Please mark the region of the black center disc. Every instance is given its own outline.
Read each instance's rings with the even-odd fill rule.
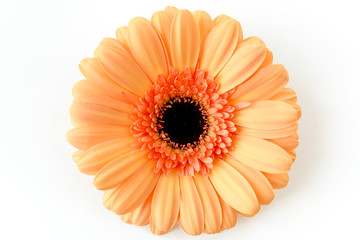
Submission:
[[[170,107],[166,108],[162,114],[163,117],[160,122],[160,126],[162,126],[162,131],[167,134],[172,142],[177,143],[181,145],[185,145],[188,143],[193,143],[198,141],[200,136],[204,133],[204,129],[206,122],[202,113],[202,111],[198,108],[201,107],[194,102],[186,102],[183,101],[179,102],[175,102],[170,105]]]

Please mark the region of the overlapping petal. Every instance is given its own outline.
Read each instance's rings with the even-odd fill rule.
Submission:
[[[223,200],[233,208],[238,211],[244,214],[248,215],[252,215],[258,212],[259,208],[259,204],[255,194],[251,186],[245,178],[237,171],[227,163],[225,161],[217,159],[214,164],[214,166],[209,177],[214,187]]]
[[[188,67],[194,72],[196,64],[197,63],[200,50],[200,36],[199,29],[192,14],[187,10],[179,10],[176,14],[173,20],[171,28],[170,37],[170,52],[173,66],[178,70],[182,70]]]

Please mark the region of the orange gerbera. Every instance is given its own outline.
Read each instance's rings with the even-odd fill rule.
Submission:
[[[288,81],[288,73],[282,65],[272,63],[272,54],[258,37],[244,38],[239,22],[223,14],[213,19],[204,11],[179,10],[169,6],[164,11],[155,12],[150,21],[139,17],[132,19],[128,27],[120,27],[116,32],[116,39],[105,38],[96,50],[93,58],[84,59],[80,64],[80,69],[86,79],[76,83],[73,89],[74,101],[70,111],[75,128],[68,132],[68,141],[80,151],[74,153],[73,158],[81,172],[95,176],[94,185],[105,192],[103,202],[106,208],[121,216],[122,221],[139,225],[150,224],[151,231],[156,234],[166,234],[177,221],[187,234],[215,233],[235,226],[237,213],[251,217],[259,211],[260,205],[269,204],[274,197],[273,189],[284,187],[288,181],[288,173],[296,155],[294,149],[298,146],[297,123],[301,113],[295,91],[285,87]]]

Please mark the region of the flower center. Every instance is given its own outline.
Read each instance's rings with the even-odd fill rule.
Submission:
[[[132,145],[137,148],[148,151],[148,158],[155,161],[155,173],[163,172],[168,175],[171,171],[176,170],[179,175],[186,175],[193,176],[197,173],[208,174],[213,165],[213,161],[217,158],[221,158],[232,149],[232,137],[237,130],[232,120],[235,108],[226,101],[230,93],[217,94],[218,86],[213,77],[200,70],[193,73],[187,68],[179,72],[171,68],[167,77],[159,73],[157,80],[149,90],[145,92],[145,96],[140,98],[136,104],[132,116],[133,122],[131,129],[138,142]]]
[[[170,101],[163,107],[163,111],[164,112],[160,113],[160,118],[158,119],[159,125],[159,130],[163,132],[166,138],[164,139],[170,141],[176,144],[182,145],[191,144],[196,144],[199,140],[201,135],[205,134],[208,128],[206,111],[204,111],[199,103],[188,98],[177,98],[176,101]]]

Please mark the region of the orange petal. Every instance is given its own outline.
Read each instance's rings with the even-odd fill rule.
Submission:
[[[94,179],[94,184],[97,189],[101,190],[105,190],[110,189],[114,187],[122,181],[133,175],[135,171],[139,169],[142,165],[149,161],[147,157],[148,151],[142,151],[138,150],[136,151],[130,152],[126,154],[121,156],[110,162],[99,171],[96,175]]]
[[[124,182],[124,181],[121,183],[116,187],[106,191],[105,192],[103,196],[103,205],[104,205],[106,209],[111,210],[112,203],[120,187]]]
[[[277,100],[289,102],[295,102],[297,101],[297,97],[296,93],[293,89],[289,88],[284,88],[276,94],[271,97],[270,99],[273,100]]]
[[[207,12],[201,10],[197,10],[192,13],[197,24],[199,29],[200,35],[200,46],[203,46],[203,44],[208,35],[211,30],[213,26],[213,24],[212,20],[210,16]]]
[[[117,40],[121,42],[123,44],[128,47],[128,51],[130,54],[129,43],[129,30],[128,26],[123,26],[116,29],[116,36]]]
[[[103,167],[110,162],[123,155],[133,150],[132,149],[131,144],[137,140],[132,137],[124,137],[122,138],[113,139],[105,142],[103,142],[93,146],[84,152],[76,163],[80,171],[86,174],[94,175]]]
[[[253,137],[240,135],[236,135],[233,139],[233,145],[235,149],[230,153],[234,158],[240,161],[248,166],[261,171],[273,173],[283,173],[289,171],[291,166],[292,162],[290,155],[283,149],[275,144],[260,138]]]
[[[180,192],[179,177],[176,171],[172,171],[169,176],[162,174],[159,179],[158,183],[154,191],[153,199],[151,209],[153,221],[157,230],[165,233],[169,231],[175,224],[179,214],[180,202]]]
[[[72,104],[70,111],[71,118],[77,123],[84,125],[97,125],[108,124],[126,126],[130,126],[133,122],[130,118],[130,114],[128,113],[120,112],[100,105],[94,104]]]
[[[297,120],[297,113],[295,109],[290,105],[281,101],[271,100],[260,100],[253,103],[249,106],[236,112],[233,119],[232,119],[236,125],[248,128],[267,130],[282,129],[290,126],[294,124]]]
[[[204,220],[205,226],[204,231],[207,233],[216,233],[220,231],[222,220],[222,214],[220,202],[216,192],[211,183],[208,177],[201,174],[197,174],[194,178],[195,183],[200,197],[204,212]]]
[[[179,10],[175,16],[172,23],[170,37],[170,48],[173,67],[180,71],[188,67],[194,72],[198,58],[200,50],[200,35],[199,30],[197,24],[194,19],[193,15],[187,10]]]
[[[242,41],[238,46],[233,55],[224,67],[220,72],[216,78],[220,84],[219,93],[223,93],[237,86],[249,78],[259,67],[262,63],[266,55],[266,48],[264,44],[256,42],[250,41]]]
[[[172,16],[166,11],[158,11],[153,14],[151,20],[151,24],[154,28],[160,35],[164,43],[168,57],[170,53],[170,33],[173,16]]]
[[[88,58],[81,61],[79,66],[80,70],[84,76],[101,89],[106,93],[113,97],[117,98],[121,98],[121,91],[122,91],[126,90],[118,84],[105,73],[97,59],[93,58]],[[96,94],[96,91],[95,93],[92,94]]]
[[[273,62],[273,54],[268,48],[267,51],[265,58],[263,62],[259,68],[260,69],[272,64]]]
[[[235,210],[231,207],[220,197],[219,198],[220,202],[222,211],[222,221],[221,230],[226,230],[232,228],[236,225],[237,219],[237,215]]]
[[[287,137],[282,138],[270,139],[268,141],[272,142],[283,148],[284,150],[289,151],[293,150],[294,149],[298,146],[299,143],[298,142],[299,137],[297,133],[295,133]]]
[[[152,195],[150,195],[146,201],[133,211],[124,215],[121,215],[120,218],[123,221],[130,224],[134,224],[138,226],[143,226],[149,224],[149,222],[151,211],[151,207]]]
[[[84,152],[79,150],[77,151],[76,151],[72,154],[72,158],[75,163],[77,163]]]
[[[124,51],[130,54],[129,48],[127,45],[116,39],[110,38],[104,38],[99,44],[99,45],[95,51],[94,53],[95,57],[97,54],[96,52],[102,48],[115,49],[115,50]]]
[[[204,229],[204,212],[200,197],[197,189],[192,177],[188,176],[180,176],[180,184],[181,198],[179,219],[179,223],[185,232],[191,235],[198,235],[202,233]]]
[[[151,81],[131,57],[129,54],[123,51],[107,48],[102,48],[97,51],[97,56],[102,67],[109,76],[117,82],[120,86],[129,91],[139,96],[143,96],[146,90],[148,90],[151,86]]]
[[[278,64],[273,64],[259,70],[251,77],[247,80],[238,86],[233,94],[230,98],[232,103],[243,101],[253,101],[267,99],[275,94],[281,90],[287,83],[289,78],[287,70],[282,65]]]
[[[129,104],[119,100],[103,94],[93,94],[91,95],[87,95],[78,97],[74,99],[73,103],[79,104],[86,103],[95,104],[99,105],[113,109],[117,111],[128,113],[133,112],[133,107]]]
[[[213,21],[214,25],[215,26],[222,22],[223,21],[225,21],[229,19],[233,19],[232,18],[226,15],[222,14],[220,15],[219,15],[216,17],[215,17]]]
[[[156,184],[159,177],[155,174],[154,170],[154,166],[155,162],[151,160],[147,160],[147,162],[142,166],[130,177],[125,182],[119,189],[112,203],[111,209],[117,214],[124,214],[133,211],[141,205],[149,196],[153,190]]]
[[[73,87],[72,92],[73,97],[78,97],[86,95],[95,94],[102,94],[103,92],[95,85],[90,81],[88,80],[81,80],[77,82],[76,82]]]
[[[289,136],[293,134],[297,131],[298,127],[298,123],[296,121],[295,123],[288,127],[280,129],[267,130],[257,129],[247,128],[243,127],[239,128],[239,133],[242,135],[252,136],[260,138],[269,139],[281,138]]]
[[[287,185],[289,180],[289,176],[288,173],[275,174],[263,172],[264,175],[268,180],[274,189],[279,189],[283,188]]]
[[[202,54],[200,58],[199,65],[199,69],[207,71],[211,75],[215,77],[220,71],[228,61],[234,52],[238,41],[239,33],[241,30],[240,24],[236,21],[232,19],[227,20],[223,21],[214,27],[212,31],[209,34],[205,41]]]
[[[167,6],[165,9],[166,13],[167,12],[173,19],[179,10],[175,7],[171,6]]]
[[[157,34],[150,24],[148,20],[138,17],[131,20],[129,24],[129,32],[130,48],[133,55],[136,61],[152,81],[156,82],[158,74],[162,74],[167,78],[168,72],[168,67],[164,50],[161,42]]]
[[[252,215],[258,212],[259,208],[259,204],[255,194],[251,186],[243,176],[226,162],[220,159],[216,159],[213,167],[209,176],[210,179],[214,187],[223,200],[233,208],[238,211],[247,215]]]
[[[255,193],[260,204],[264,204],[262,205],[269,204],[274,198],[274,193],[271,185],[261,172],[247,166],[239,161],[236,160],[230,157],[225,156],[224,160],[234,168],[242,175],[243,175],[250,184]]]
[[[120,126],[102,125],[96,125],[91,127],[78,127],[71,130],[67,133],[67,139],[70,144],[75,147],[82,150],[86,150],[91,147],[102,142],[113,139],[117,138],[126,137],[131,137],[132,135],[129,127]]]
[[[156,226],[152,217],[152,215],[150,215],[149,223],[151,232],[156,235],[162,235],[168,232],[169,231],[160,231]]]

